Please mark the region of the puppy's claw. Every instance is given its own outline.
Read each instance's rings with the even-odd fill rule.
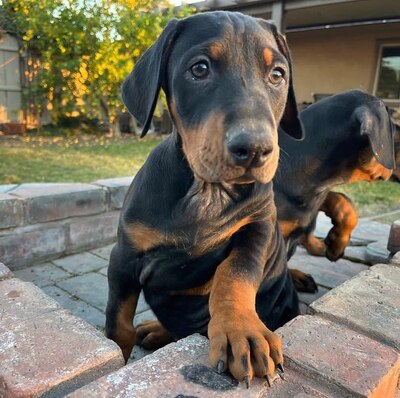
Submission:
[[[276,367],[280,372],[284,373],[284,369],[282,364],[280,363],[276,365]]]
[[[249,376],[245,376],[244,379],[245,385],[246,383],[246,388],[249,389],[250,387],[250,380]]]
[[[271,381],[269,376],[267,374],[265,377],[267,383],[270,388],[271,386]]]
[[[219,360],[217,366],[217,373],[220,374],[223,372],[224,364],[225,363],[221,360]]]
[[[278,371],[278,376],[282,379],[280,380],[285,380],[285,378],[283,374],[279,372]]]

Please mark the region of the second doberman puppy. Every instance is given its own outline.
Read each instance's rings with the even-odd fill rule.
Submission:
[[[210,364],[220,372],[229,369],[233,376],[248,385],[253,376],[268,377],[283,361],[280,338],[271,331],[298,314],[297,296],[286,266],[286,249],[277,224],[271,181],[278,165],[279,153],[277,130],[280,123],[297,139],[302,136],[292,85],[290,57],[285,41],[272,25],[263,20],[228,12],[201,13],[182,20],[171,20],[157,41],[142,57],[124,84],[123,95],[127,108],[144,126],[143,135],[148,130],[160,88],[165,92],[169,109],[176,131],[156,148],[136,176],[127,195],[121,216],[117,243],[112,252],[108,273],[109,297],[106,314],[106,335],[117,342],[127,360],[137,339],[132,323],[140,291],[144,292],[145,298],[161,323],[154,323],[146,333],[147,346],[161,344],[157,339],[157,330],[163,326],[175,339],[196,332],[207,334],[210,340]]]
[[[310,253],[327,257],[330,261],[335,261],[342,256],[351,234],[358,221],[357,211],[351,200],[341,193],[331,191],[336,185],[361,181],[371,182],[388,179],[395,167],[394,150],[395,127],[383,101],[359,90],[351,90],[324,99],[312,105],[302,112],[300,116],[304,127],[306,138],[300,142],[280,134],[281,160],[274,181],[275,200],[277,204],[279,224],[288,246],[288,259],[292,255],[298,243],[302,243]],[[330,218],[333,225],[324,242],[315,238],[314,233],[318,213],[321,209]],[[312,291],[316,286],[310,277],[297,271],[293,271],[292,276],[299,290]]]

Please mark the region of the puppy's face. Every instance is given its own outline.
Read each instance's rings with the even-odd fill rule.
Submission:
[[[255,181],[266,183],[272,179],[278,165],[279,153],[277,138],[277,129],[287,103],[290,74],[289,61],[282,52],[271,29],[267,23],[240,14],[222,13],[215,19],[206,14],[187,19],[183,28],[184,34],[179,35],[174,42],[168,61],[164,86],[171,115],[182,140],[183,151],[195,175],[199,178],[208,182],[248,183]]]

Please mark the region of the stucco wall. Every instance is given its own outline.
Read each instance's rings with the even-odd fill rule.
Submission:
[[[330,29],[304,32],[288,33],[287,38],[292,54],[294,66],[294,80],[298,102],[312,102],[312,93],[332,94],[353,88],[358,88],[373,94],[373,89],[380,45],[388,43],[400,43],[400,22],[399,24],[377,25],[358,27]]]

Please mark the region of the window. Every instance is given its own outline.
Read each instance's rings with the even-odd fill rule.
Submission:
[[[400,44],[398,45],[394,45],[382,46],[377,73],[377,78],[375,86],[375,95],[382,99],[389,100],[400,100]]]

